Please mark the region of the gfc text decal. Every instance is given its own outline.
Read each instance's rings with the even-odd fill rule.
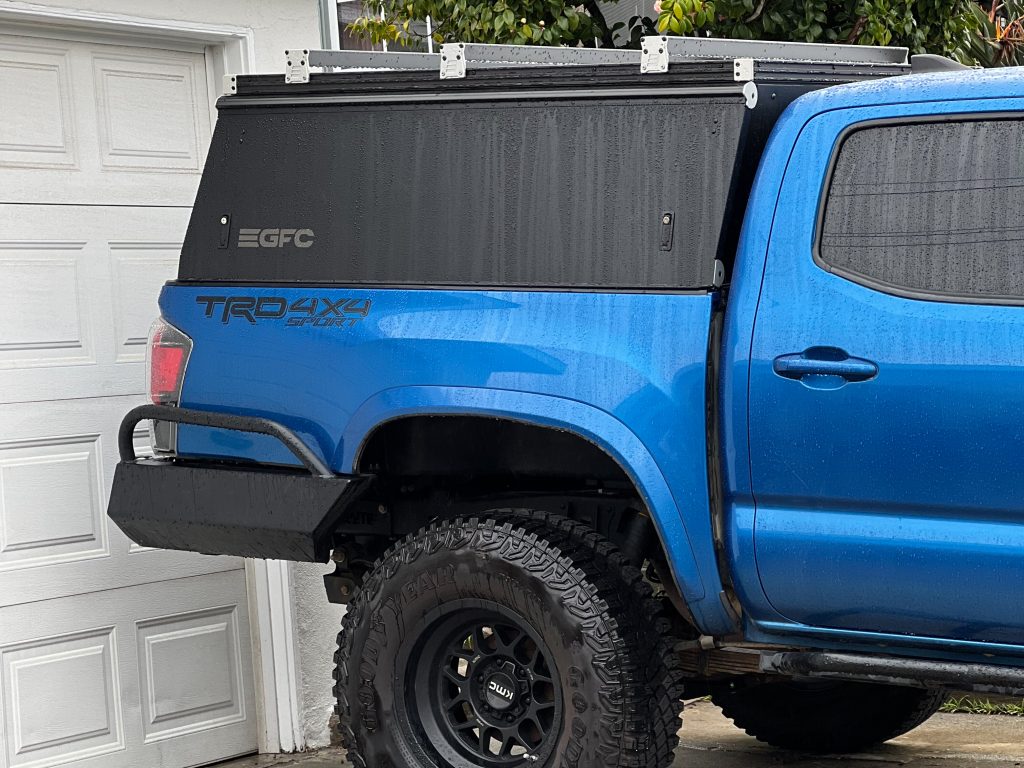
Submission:
[[[296,248],[310,248],[313,244],[315,235],[312,229],[276,228],[259,229],[255,228],[241,228],[238,233],[237,248],[282,248],[289,244],[293,244]]]
[[[264,320],[284,320],[287,326],[342,327],[352,327],[369,315],[372,303],[370,299],[359,299],[344,297],[336,300],[326,297],[303,297],[289,301],[283,297],[269,296],[258,297],[246,296],[197,296],[197,304],[203,305],[206,318],[218,317],[224,325],[238,318],[252,324]]]

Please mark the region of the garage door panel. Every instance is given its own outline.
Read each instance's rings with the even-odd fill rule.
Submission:
[[[0,768],[41,768],[65,764],[77,768],[187,768],[255,750],[252,656],[243,560],[139,547],[128,539],[105,515],[117,454],[117,432],[122,416],[144,401],[146,342],[163,283],[173,277],[210,136],[209,74],[204,47],[183,45],[158,48],[123,38],[93,39],[40,26],[0,38]],[[135,430],[137,454],[149,452],[146,426]]]
[[[58,365],[94,363],[88,290],[90,281],[87,274],[88,265],[84,264],[86,241],[22,240],[0,241],[0,269],[5,279],[4,301],[0,302],[0,367],[7,369]]]
[[[0,608],[0,702],[3,710],[0,768],[33,768],[69,764],[82,768],[179,768],[249,752],[255,742],[253,673],[248,643],[250,629],[244,585],[232,572],[169,581],[60,599],[34,605]],[[214,739],[186,738],[205,733],[217,734]]]
[[[136,396],[0,406],[0,606],[25,603],[196,574],[243,569],[242,559],[137,547],[105,515],[117,452],[117,428],[124,413],[145,400]],[[140,430],[140,443],[147,442],[145,429]]]
[[[180,736],[243,721],[246,715],[242,674],[243,665],[238,622],[238,605],[229,605],[206,610],[165,616],[138,623],[136,632],[142,684],[142,726],[147,743]],[[179,663],[186,658],[191,662],[185,667]]]
[[[183,45],[181,50],[104,44],[18,35],[0,35],[0,111],[6,118],[0,126],[0,169],[4,177],[0,203],[29,203],[40,202],[89,205],[190,206],[195,196],[212,128],[205,50]]]
[[[116,55],[93,55],[92,60],[97,91],[98,124],[100,129],[100,158],[104,170],[144,169],[151,171],[198,172],[201,168],[205,121],[201,121],[196,105],[205,104],[205,62],[200,56],[158,57],[150,53],[122,54]],[[199,99],[200,88],[204,99]]]
[[[115,363],[139,363],[145,361],[148,329],[158,313],[156,300],[164,283],[176,276],[181,240],[169,242],[116,242],[110,244],[112,276],[111,288],[114,313]]]
[[[141,393],[145,386],[145,343],[150,324],[159,312],[157,302],[162,284],[175,276],[188,210],[172,208],[131,209],[101,206],[0,205],[0,270],[5,277],[0,286],[0,391],[5,402],[27,402],[44,399],[89,397]]]
[[[10,646],[2,651],[0,670],[5,694],[10,703],[6,720],[9,741],[7,759],[10,767],[57,765],[125,749],[124,730],[116,661],[117,655],[114,627],[101,627],[78,633],[41,639]]]
[[[23,167],[52,170],[75,168],[77,164],[73,112],[71,106],[70,46],[51,45],[45,46],[15,42],[20,38],[0,37],[0,111],[5,117],[0,123],[0,168]]]
[[[109,556],[104,512],[99,434],[84,434],[26,440],[4,440],[0,445],[0,572]]]

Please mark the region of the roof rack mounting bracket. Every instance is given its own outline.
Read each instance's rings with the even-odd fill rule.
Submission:
[[[754,80],[755,67],[753,58],[747,57],[733,59],[734,80],[738,82],[749,82]]]
[[[465,43],[446,43],[441,45],[440,79],[458,79],[465,78],[466,74],[466,66]]]
[[[669,60],[668,43],[668,38],[664,36],[646,36],[641,38],[641,74],[664,73],[668,71]]]
[[[286,84],[301,84],[309,82],[310,76],[309,49],[289,49],[285,51],[286,62],[285,79]]]

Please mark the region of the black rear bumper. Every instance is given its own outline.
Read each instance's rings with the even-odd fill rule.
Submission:
[[[350,503],[358,497],[367,478],[334,475],[290,429],[267,419],[152,405],[138,407],[127,414],[119,431],[120,461],[116,469],[107,515],[134,541],[144,546],[248,557],[325,562],[329,559],[333,529]],[[285,444],[309,472],[301,472],[259,465],[215,463],[185,459],[135,458],[132,436],[136,425],[147,418],[272,435]]]

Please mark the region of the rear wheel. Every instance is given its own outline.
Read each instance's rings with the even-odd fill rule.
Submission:
[[[505,768],[519,766],[618,766],[663,768],[671,763],[681,694],[671,655],[668,626],[645,585],[611,545],[572,521],[537,513],[503,510],[486,520],[454,520],[436,524],[394,545],[367,575],[349,607],[339,639],[335,685],[342,738],[354,765],[396,768]]]
[[[737,726],[758,739],[781,748],[822,753],[845,753],[856,752],[904,734],[922,724],[938,710],[945,698],[943,690],[925,689],[842,681],[779,681],[719,688],[713,691],[712,699]]]

